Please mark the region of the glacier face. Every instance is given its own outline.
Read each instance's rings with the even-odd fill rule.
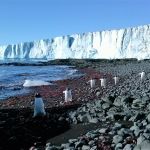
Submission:
[[[0,46],[0,59],[5,59],[9,58],[16,59],[55,59],[76,58],[80,59],[85,58],[95,58],[93,59],[102,58],[108,59],[123,58],[130,58],[145,59],[150,58],[150,25],[143,25],[145,26],[140,26],[131,28],[116,30],[105,31],[97,32],[91,32],[80,34],[69,35],[45,40],[42,40],[17,44]]]

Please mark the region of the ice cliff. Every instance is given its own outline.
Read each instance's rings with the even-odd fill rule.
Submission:
[[[58,37],[50,39],[23,43],[17,44],[0,46],[0,59],[5,59],[9,58],[18,59],[54,59],[63,58],[61,59],[68,58],[95,58],[93,59],[100,58],[112,59],[115,58],[132,58],[145,59],[150,58],[150,24],[148,25],[140,26],[131,28],[116,30],[105,31],[95,32],[91,32],[80,34],[76,34]]]

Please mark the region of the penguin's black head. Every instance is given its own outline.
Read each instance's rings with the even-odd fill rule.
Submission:
[[[42,96],[38,93],[36,93],[35,96],[36,98],[40,98]]]

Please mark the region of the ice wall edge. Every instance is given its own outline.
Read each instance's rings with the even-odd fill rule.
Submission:
[[[54,59],[59,59],[74,58],[79,59],[86,58],[101,59],[129,58],[146,59],[150,59],[150,25],[144,25],[136,27],[117,30],[113,30],[96,32],[90,32],[86,33],[69,35],[65,36],[57,37],[51,39],[35,41],[33,42],[28,42],[17,44],[8,45],[0,46],[0,60],[7,59],[45,59],[49,60]]]

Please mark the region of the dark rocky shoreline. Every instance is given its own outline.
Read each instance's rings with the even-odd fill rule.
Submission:
[[[55,107],[50,109],[46,109],[46,111],[47,115],[43,117],[33,117],[33,109],[29,108],[15,109],[1,109],[0,112],[0,138],[2,142],[1,141],[0,148],[2,150],[8,150],[12,149],[19,150],[23,149],[26,150],[33,146],[42,147],[46,144],[46,141],[50,138],[60,134],[64,132],[70,128],[70,124],[69,119],[67,121],[68,115],[68,111],[74,110],[79,106],[77,105],[68,105],[70,106],[59,107]]]
[[[0,139],[4,139],[4,143],[0,144],[0,148],[8,150],[13,148],[16,149],[28,149],[32,146],[39,150],[67,149],[72,150],[80,149],[83,150],[134,150],[139,150],[143,148],[147,150],[146,147],[150,145],[150,109],[149,105],[150,99],[150,60],[143,60],[137,61],[136,59],[114,60],[69,60],[58,60],[49,62],[45,62],[45,65],[55,64],[60,65],[68,65],[75,66],[86,75],[79,78],[59,81],[55,83],[59,86],[53,87],[44,86],[36,89],[37,92],[41,91],[41,95],[45,99],[46,109],[48,113],[47,118],[32,118],[33,112],[33,106],[31,103],[33,99],[33,95],[24,96],[12,98],[0,103],[1,108],[0,113]],[[96,128],[89,126],[88,133],[83,132],[84,135],[77,137],[74,139],[68,139],[68,142],[58,146],[54,146],[51,142],[51,138],[56,140],[58,139],[61,143],[61,135],[59,138],[60,133],[65,136],[67,136],[66,131],[70,134],[74,134],[74,129],[70,130],[72,125],[76,126],[81,125],[79,129],[85,128],[84,124],[93,124],[98,125]],[[72,103],[60,106],[60,104],[63,100],[62,92],[66,86],[70,86],[74,92],[74,99]],[[96,79],[97,83],[94,89],[91,89],[87,82],[91,77]],[[103,77],[107,78],[107,87],[105,88],[100,87],[100,83],[99,78]],[[146,74],[145,80],[141,82],[138,73],[144,70]],[[115,86],[112,78],[116,75],[120,77],[119,83]],[[22,105],[26,108],[19,109]],[[79,131],[78,135],[82,134],[82,131]]]

